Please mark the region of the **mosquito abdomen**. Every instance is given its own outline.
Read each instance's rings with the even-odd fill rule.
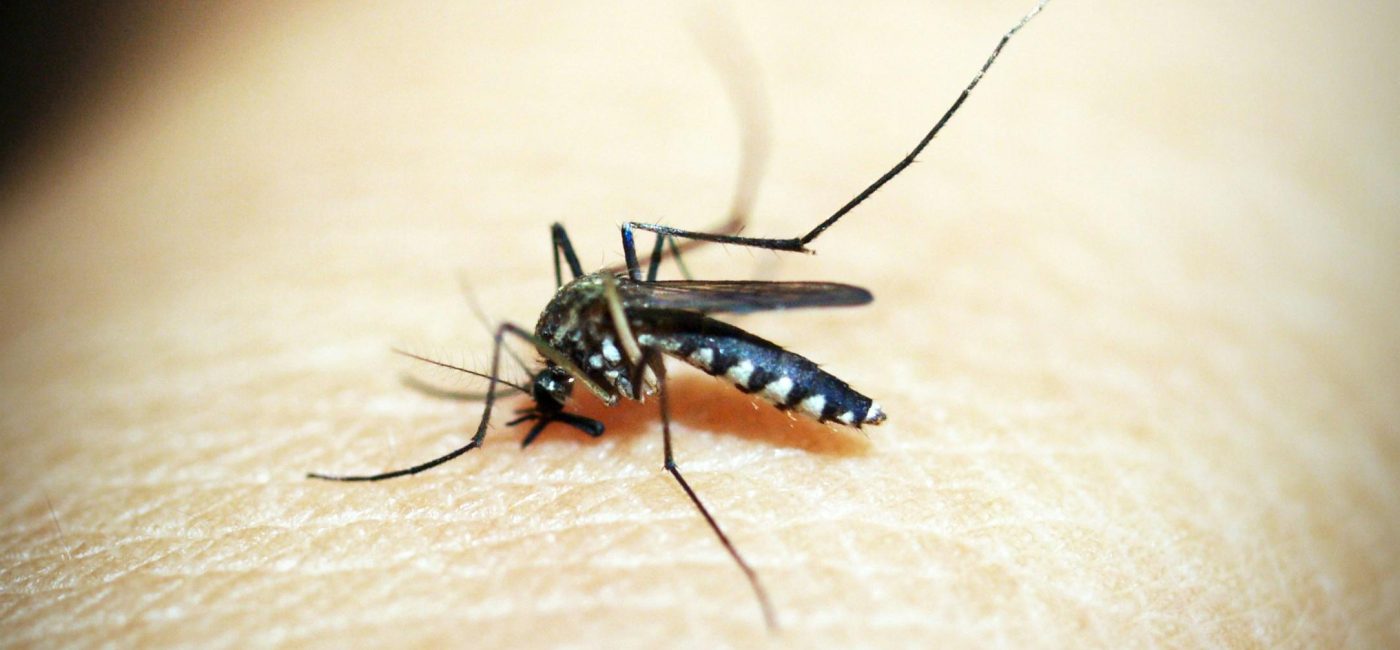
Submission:
[[[834,422],[858,428],[865,424],[877,425],[885,421],[886,415],[878,404],[808,359],[734,326],[694,313],[668,311],[661,315],[651,314],[637,318],[634,327],[639,330],[638,341],[642,346],[654,347],[711,375],[727,379],[743,392],[756,394],[782,410],[791,410],[823,422]]]

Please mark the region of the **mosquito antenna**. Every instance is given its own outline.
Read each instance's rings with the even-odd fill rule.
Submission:
[[[804,245],[813,240],[842,217],[873,194],[909,166],[958,110],[997,58],[1008,41],[1042,10],[1050,0],[1041,1],[1002,37],[986,61],[971,81],[963,90],[955,101],[910,153],[828,218],[798,240]]]
[[[424,362],[441,367],[461,372],[481,378],[498,382],[522,392],[529,393],[529,389],[523,386],[503,379],[498,377],[493,378],[491,375],[471,370],[411,353],[394,347],[393,352],[405,356]]]
[[[471,288],[465,273],[459,273],[458,278],[460,288],[468,304],[469,308],[488,333],[494,335],[494,330],[489,317],[477,299],[475,293]],[[520,367],[527,376],[533,374],[528,366],[516,353],[512,348],[507,345],[504,350]]]
[[[451,400],[475,402],[485,400],[488,394],[484,391],[462,391],[442,387],[421,379],[405,372],[401,377],[401,383],[408,387],[434,398]],[[513,392],[517,388],[509,387]]]

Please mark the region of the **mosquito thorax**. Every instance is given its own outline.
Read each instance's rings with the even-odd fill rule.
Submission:
[[[599,317],[607,313],[604,301],[604,271],[581,276],[565,284],[557,290],[547,306],[542,311],[535,328],[535,334],[557,347],[563,347],[564,342],[576,342],[592,334],[584,330],[595,329],[606,325],[608,319]]]
[[[622,354],[623,347],[608,309],[604,279],[609,270],[581,276],[559,288],[539,317],[535,329],[535,335],[555,350],[563,354],[596,385],[613,395],[635,396],[632,362]],[[632,319],[632,326],[637,327],[642,323],[637,319]],[[625,277],[614,275],[621,281],[625,281]]]

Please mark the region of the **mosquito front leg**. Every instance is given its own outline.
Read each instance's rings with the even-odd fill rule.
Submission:
[[[487,376],[489,382],[485,396],[484,410],[475,435],[467,445],[434,459],[408,468],[371,475],[353,475],[349,476],[308,473],[307,478],[338,481],[378,481],[420,473],[451,460],[481,446],[484,440],[489,423],[498,385],[503,381],[498,379],[501,355],[505,334],[511,334],[522,338],[528,342],[534,343],[534,337],[524,330],[510,323],[504,323],[498,327],[495,333],[490,374]]]

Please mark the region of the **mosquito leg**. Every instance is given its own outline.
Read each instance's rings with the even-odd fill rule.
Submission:
[[[746,237],[727,234],[689,231],[662,225],[636,222],[625,222],[622,226],[625,257],[628,247],[632,247],[632,253],[628,261],[629,272],[634,268],[632,263],[636,261],[635,246],[632,233],[633,229],[648,231],[663,236],[687,239],[695,241],[739,245],[772,250],[799,252],[810,252],[803,246],[804,242],[801,238],[782,239]],[[634,279],[641,280],[639,273]]]
[[[747,215],[732,215],[729,220],[713,229],[712,234],[735,235],[742,231],[747,221]],[[677,256],[683,252],[687,252],[711,242],[695,239],[688,239],[678,243],[672,240],[669,251],[663,253],[663,259],[667,256]],[[606,272],[615,273],[630,269],[631,267],[624,263],[623,265],[616,265],[604,268]],[[683,273],[687,273],[682,265]]]
[[[556,222],[551,227],[554,268],[556,277],[556,289],[563,286],[560,258],[560,254],[562,253],[575,279],[584,274],[580,263],[562,224]]]
[[[828,228],[909,166],[959,109],[997,58],[1008,41],[1043,9],[1049,0],[1041,1],[1014,26],[1002,36],[987,59],[969,83],[931,129],[919,142],[910,153],[839,209],[835,213],[798,240],[802,246],[812,241]]]
[[[637,256],[633,228],[635,224],[631,222],[624,222],[621,227],[621,233],[625,267],[629,278],[635,281],[643,281],[639,260]]]
[[[420,473],[451,460],[481,446],[486,434],[496,396],[497,383],[503,383],[498,378],[501,352],[506,334],[512,334],[534,343],[534,339],[524,330],[510,323],[504,323],[498,327],[495,333],[491,369],[484,405],[484,410],[476,432],[471,441],[466,445],[440,457],[408,468],[371,475],[359,475],[345,476],[309,473],[308,478],[339,481],[377,481]]]
[[[633,222],[625,222],[621,227],[625,267],[630,278],[637,281],[655,281],[661,261],[669,255],[674,258],[679,269],[685,279],[693,279],[682,259],[682,252],[698,244],[710,242],[712,237],[728,237],[728,235],[709,233],[691,233],[703,236],[689,237],[689,241],[678,244],[672,233],[680,233],[682,237],[688,237],[687,232],[653,224],[644,224]],[[648,258],[648,268],[644,279],[641,269],[641,263],[636,252],[634,228],[656,232],[657,237],[651,254]],[[606,272],[617,272],[622,268],[608,268]],[[663,253],[663,247],[669,243],[669,252]],[[656,229],[666,229],[665,233]]]
[[[693,277],[683,261],[681,247],[677,243],[675,237],[667,237],[671,254],[682,276],[686,280],[693,280]]]
[[[650,357],[651,367],[658,381],[660,408],[663,429],[664,467],[675,479],[706,521],[721,543],[745,575],[755,594],[767,625],[772,630],[777,630],[777,620],[767,593],[761,583],[757,574],[743,558],[683,476],[674,459],[670,428],[668,395],[664,362],[660,355]]]
[[[683,278],[690,280],[694,279],[683,261],[681,248],[674,237],[658,234],[650,257],[646,278],[646,282],[654,282],[658,274],[661,261],[669,255],[674,261]],[[663,245],[669,245],[669,250],[667,254],[663,254]]]
[[[625,240],[630,241],[630,230],[634,228],[659,234],[699,241],[740,245],[779,251],[811,252],[805,247],[853,209],[910,166],[959,109],[993,64],[1009,40],[1043,9],[1049,0],[1041,1],[1013,27],[1002,36],[985,62],[948,109],[907,155],[834,213],[804,235],[792,238],[767,238],[743,237],[727,233],[707,233],[682,230],[656,224],[626,223],[623,227]],[[629,263],[629,270],[634,269],[636,265]],[[634,251],[632,261],[636,261]]]
[[[654,282],[658,273],[661,262],[663,258],[662,254],[664,245],[669,238],[665,235],[657,234],[653,249],[649,260],[649,264],[646,279],[647,282]]]

